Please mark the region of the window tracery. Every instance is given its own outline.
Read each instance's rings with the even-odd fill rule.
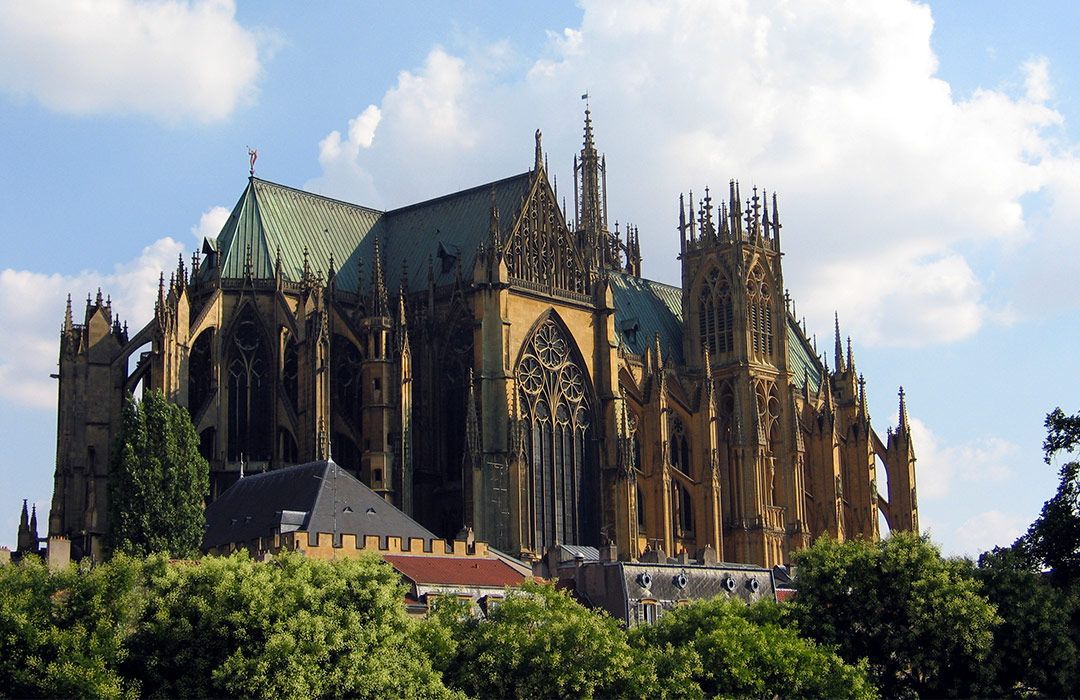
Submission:
[[[228,457],[231,462],[241,460],[260,461],[269,459],[272,445],[271,430],[271,375],[265,338],[249,308],[237,325],[230,341],[228,371],[229,390],[228,423]]]
[[[589,294],[589,279],[576,247],[557,207],[546,188],[540,187],[529,202],[519,227],[509,243],[507,261],[509,275],[516,280],[549,292],[561,291],[576,294]]]
[[[669,460],[671,465],[688,476],[692,476],[689,441],[684,423],[681,417],[677,415],[672,418],[669,431]]]
[[[753,353],[767,358],[773,356],[774,346],[772,309],[770,295],[770,289],[761,265],[755,265],[752,269],[747,282],[747,298],[752,347]]]
[[[702,344],[707,347],[711,355],[733,351],[733,302],[729,282],[719,269],[714,267],[708,274],[699,294],[699,336]]]
[[[192,345],[189,358],[188,408],[193,420],[197,420],[197,416],[201,413],[214,394],[213,378],[212,345],[214,329],[210,328],[202,332]]]
[[[585,531],[582,510],[582,493],[592,457],[588,442],[591,428],[591,411],[585,375],[571,353],[571,342],[551,318],[544,321],[525,345],[516,373],[524,429],[532,543],[537,552],[554,543],[579,543]]]
[[[358,433],[360,429],[362,398],[362,356],[359,348],[348,339],[340,335],[335,335],[331,351],[331,374],[334,392],[332,409],[351,427]]]

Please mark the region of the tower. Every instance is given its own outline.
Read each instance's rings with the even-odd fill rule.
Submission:
[[[751,196],[743,203],[738,182],[729,183],[729,199],[715,208],[708,187],[695,213],[693,195],[680,201],[680,244],[683,284],[684,354],[689,364],[712,379],[710,390],[718,399],[718,459],[722,483],[724,556],[730,561],[752,561],[766,566],[785,562],[787,550],[802,537],[803,526],[803,495],[804,465],[800,457],[800,429],[793,399],[794,383],[787,366],[787,313],[783,297],[779,219],[775,192],[770,214],[767,197],[755,187]]]

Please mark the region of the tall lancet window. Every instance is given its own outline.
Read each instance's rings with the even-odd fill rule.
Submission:
[[[270,459],[272,449],[271,402],[272,398],[273,366],[269,360],[268,341],[249,306],[243,313],[228,344],[228,457],[230,461],[262,461]]]
[[[733,351],[733,310],[730,286],[726,277],[722,275],[719,269],[714,267],[708,274],[699,294],[699,335],[702,345],[708,347],[711,355]]]
[[[525,429],[527,472],[526,479],[529,491],[529,521],[534,552],[556,543],[583,543],[592,531],[592,519],[583,506],[583,494],[592,492],[593,450],[590,442],[592,418],[585,375],[567,333],[549,317],[537,329],[524,346],[517,370],[520,403]]]
[[[759,265],[755,265],[750,274],[747,285],[747,294],[749,317],[749,322],[752,338],[752,349],[754,353],[767,358],[772,356],[774,348],[773,323],[770,294],[770,290],[763,270]]]

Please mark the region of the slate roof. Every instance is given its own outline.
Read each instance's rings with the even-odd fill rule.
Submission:
[[[203,549],[208,550],[234,543],[242,544],[260,537],[270,537],[281,527],[284,515],[286,531],[335,532],[335,509],[337,510],[336,531],[343,534],[355,534],[359,543],[366,536],[420,538],[430,541],[440,539],[385,500],[332,461],[323,460],[248,476],[236,482],[207,507]]]
[[[527,577],[499,559],[486,559],[475,557],[462,557],[419,555],[384,555],[384,559],[400,573],[416,584],[500,587],[520,585]]]
[[[636,354],[643,354],[659,334],[662,352],[678,365],[683,363],[683,343],[682,292],[680,288],[658,282],[621,273],[612,273],[610,277],[615,309],[616,330],[627,349]]]

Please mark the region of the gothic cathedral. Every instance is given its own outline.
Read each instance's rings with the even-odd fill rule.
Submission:
[[[466,527],[505,552],[532,559],[554,544],[616,544],[621,557],[634,559],[647,551],[695,554],[708,545],[724,560],[774,566],[821,536],[877,538],[880,514],[890,529],[918,531],[913,447],[901,389],[899,425],[882,440],[869,421],[865,383],[837,326],[833,368],[827,366],[795,318],[783,282],[778,198],[754,190],[745,200],[734,180],[724,200],[680,198],[680,288],[643,278],[638,230],[608,228],[605,160],[597,151],[587,109],[582,150],[575,160],[573,219],[559,203],[549,180],[539,132],[531,171],[392,211],[377,211],[251,177],[222,231],[159,284],[153,320],[132,336],[99,291],[76,325],[69,297],[60,343],[57,463],[48,534],[68,536],[76,556],[100,556],[107,527],[109,461],[126,393],[153,388],[189,410],[211,469],[211,499],[246,473],[329,457],[433,531],[449,537]],[[878,491],[881,468],[888,487]]]

